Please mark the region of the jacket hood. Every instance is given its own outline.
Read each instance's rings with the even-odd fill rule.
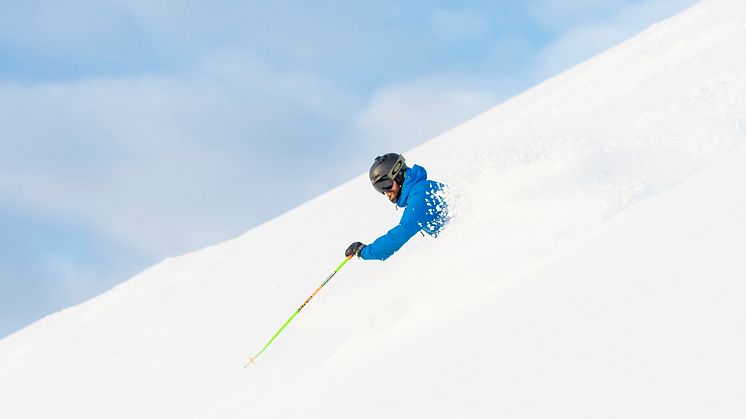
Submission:
[[[418,165],[413,165],[405,174],[405,178],[400,195],[397,201],[397,206],[402,207],[406,207],[408,199],[414,185],[421,181],[427,180],[427,174],[426,170],[422,167]]]

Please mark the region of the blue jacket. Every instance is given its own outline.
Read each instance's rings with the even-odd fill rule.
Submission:
[[[435,238],[447,222],[448,216],[447,205],[443,193],[444,185],[435,181],[427,180],[426,170],[420,166],[416,165],[406,171],[401,193],[396,204],[405,209],[399,224],[377,239],[372,243],[363,248],[360,254],[360,258],[368,260],[374,259],[385,260],[397,251],[413,236],[422,230]]]

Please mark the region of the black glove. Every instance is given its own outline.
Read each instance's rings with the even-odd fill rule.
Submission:
[[[354,255],[359,257],[362,250],[367,245],[360,243],[362,242],[354,242],[346,249],[345,254],[346,258]]]

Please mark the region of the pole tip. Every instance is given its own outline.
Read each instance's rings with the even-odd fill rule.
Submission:
[[[246,368],[251,365],[252,367],[255,366],[255,357],[249,357],[249,361],[245,364],[244,363],[244,368]]]

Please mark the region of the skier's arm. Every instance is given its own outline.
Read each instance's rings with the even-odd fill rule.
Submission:
[[[385,260],[397,251],[413,236],[422,229],[413,215],[405,213],[398,225],[390,230],[384,235],[375,240],[374,242],[366,246],[360,251],[359,255],[362,259],[371,260]]]

